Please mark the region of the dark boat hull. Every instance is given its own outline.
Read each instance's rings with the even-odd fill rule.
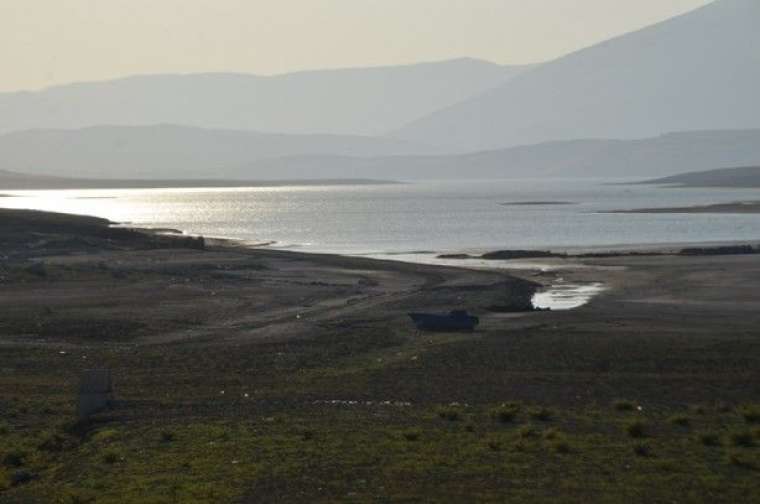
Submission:
[[[444,315],[417,313],[410,313],[409,315],[416,325],[419,330],[447,332],[472,332],[479,323],[479,319],[473,316],[462,314],[454,314]]]

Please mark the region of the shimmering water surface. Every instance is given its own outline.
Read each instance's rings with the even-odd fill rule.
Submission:
[[[471,252],[513,248],[555,248],[760,239],[760,216],[717,214],[613,214],[601,212],[617,209],[683,206],[760,199],[757,189],[681,189],[619,184],[620,180],[543,180],[458,181],[422,182],[394,185],[313,187],[309,186],[215,189],[4,191],[18,197],[0,198],[0,206],[94,215],[140,226],[176,228],[194,234],[241,239],[256,243],[273,242],[273,246],[309,251],[348,254],[395,255],[408,260],[434,253]],[[508,203],[531,202],[572,202],[560,205],[503,205]]]

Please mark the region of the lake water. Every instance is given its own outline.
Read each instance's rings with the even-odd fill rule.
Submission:
[[[684,206],[760,199],[760,191],[748,189],[682,189],[616,184],[621,180],[527,180],[414,182],[400,185],[202,189],[19,191],[0,191],[18,196],[0,199],[0,206],[94,215],[139,226],[177,228],[193,234],[241,239],[256,243],[272,242],[272,246],[309,251],[348,254],[390,255],[412,259],[425,253],[479,252],[498,249],[566,248],[760,239],[760,215],[609,214],[604,211],[648,207]],[[574,203],[567,205],[503,205],[504,203],[561,201]]]

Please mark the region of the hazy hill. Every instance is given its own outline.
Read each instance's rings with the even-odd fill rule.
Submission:
[[[754,130],[686,132],[668,134],[652,138],[633,140],[578,140],[553,142],[459,155],[395,156],[360,158],[341,156],[303,156],[262,160],[248,167],[245,171],[255,178],[294,177],[304,173],[330,177],[360,177],[404,179],[441,178],[592,177],[652,177],[674,174],[690,170],[709,169],[721,166],[760,165],[760,129]]]
[[[760,130],[684,132],[637,140],[609,140],[599,139],[562,141],[457,155],[429,154],[413,145],[368,137],[276,135],[170,126],[147,127],[99,127],[80,130],[50,130],[13,133],[0,136],[0,169],[22,173],[98,179],[183,179],[190,178],[256,180],[270,179],[363,178],[387,179],[553,177],[657,177],[724,166],[760,165]]]
[[[372,135],[383,133],[436,110],[461,101],[501,84],[529,67],[506,67],[475,59],[459,59],[448,61],[401,66],[312,71],[273,76],[230,74],[156,75],[131,77],[112,81],[72,84],[38,91],[0,94],[0,133],[37,128],[67,129],[101,125],[144,125],[166,123],[221,129],[238,129],[285,133],[316,133]]]
[[[230,130],[214,130],[166,125],[139,127],[106,126],[72,130],[37,130],[10,133],[0,136],[0,169],[23,173],[88,178],[223,178],[235,173],[235,178],[249,178],[242,168],[260,159],[292,155],[317,154],[337,154],[353,156],[378,156],[427,152],[431,150],[400,141],[369,137],[330,135],[282,135]],[[310,173],[295,178],[327,178],[322,173]]]
[[[687,187],[714,187],[741,188],[760,187],[760,163],[759,165],[734,168],[726,168],[695,172],[691,172],[644,182],[648,184],[669,184]]]
[[[479,150],[575,138],[640,138],[672,131],[758,128],[760,124],[760,28],[760,0],[718,0],[700,9],[647,28],[596,45],[542,65],[492,90],[414,122],[394,133],[396,137],[465,150]]]

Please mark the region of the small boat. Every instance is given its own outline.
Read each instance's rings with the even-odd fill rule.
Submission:
[[[419,330],[432,331],[457,331],[472,332],[479,323],[478,317],[469,315],[467,311],[463,310],[454,310],[447,315],[416,313],[409,313],[410,318],[413,320]]]

